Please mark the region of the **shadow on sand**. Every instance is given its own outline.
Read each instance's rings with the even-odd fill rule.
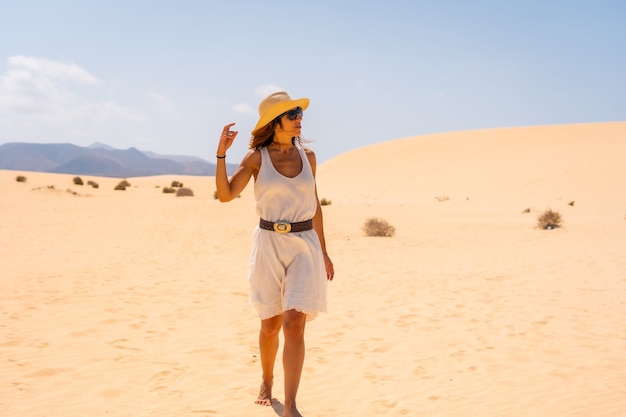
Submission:
[[[284,406],[281,402],[274,398],[273,397],[271,406],[275,412],[278,416],[283,416],[284,410]]]

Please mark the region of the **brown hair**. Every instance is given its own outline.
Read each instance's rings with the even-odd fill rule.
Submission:
[[[266,125],[261,128],[250,140],[249,148],[251,149],[258,150],[263,147],[265,147],[272,143],[274,136],[275,129],[276,125],[280,123],[280,116],[271,121]]]
[[[275,130],[276,125],[280,125],[282,128],[281,117],[285,114],[281,114],[266,125],[261,128],[250,140],[249,149],[259,150],[263,147],[269,146],[272,142],[274,138]],[[292,138],[292,142],[295,146],[296,142],[300,145],[305,141],[300,136]]]

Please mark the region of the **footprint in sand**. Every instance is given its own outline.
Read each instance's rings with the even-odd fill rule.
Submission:
[[[117,339],[106,343],[112,345],[116,348],[118,349],[136,351],[141,351],[142,349],[125,346],[124,345],[129,341],[126,339]]]
[[[40,370],[30,374],[26,375],[28,377],[49,377],[54,376],[72,371],[74,369],[70,368],[47,368]]]

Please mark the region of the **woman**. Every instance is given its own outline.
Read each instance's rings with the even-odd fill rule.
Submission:
[[[252,133],[249,151],[232,177],[228,178],[225,161],[226,153],[239,132],[230,130],[234,123],[224,126],[217,150],[216,185],[219,201],[226,202],[238,196],[253,176],[257,213],[261,219],[254,231],[249,277],[250,287],[250,301],[256,308],[261,319],[259,342],[263,379],[256,404],[270,406],[272,400],[273,370],[279,344],[279,333],[282,327],[284,335],[283,361],[285,390],[284,417],[301,416],[296,407],[296,396],[303,366],[305,349],[304,340],[305,322],[312,319],[321,311],[326,312],[326,283],[334,277],[333,265],[326,251],[322,214],[315,183],[316,158],[313,152],[303,147],[300,135],[303,112],[309,106],[309,98],[292,100],[285,91],[269,95],[259,105],[259,120]]]

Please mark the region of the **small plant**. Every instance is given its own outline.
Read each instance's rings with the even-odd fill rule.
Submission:
[[[366,236],[373,236],[392,237],[395,233],[395,228],[383,219],[377,218],[368,218],[362,227],[362,230],[365,232]]]
[[[183,183],[178,181],[172,181],[171,186],[173,188],[179,188],[183,187]]]
[[[570,206],[574,206],[575,205],[575,201],[571,201],[567,204]]]
[[[538,228],[549,230],[561,227],[563,222],[561,215],[557,212],[550,209],[548,209],[541,214],[538,218],[537,225]]]
[[[442,202],[449,201],[449,197],[447,196],[436,196],[435,198],[438,202]]]
[[[128,181],[124,180],[120,182],[115,186],[114,190],[120,190],[124,191],[126,188],[130,186],[130,182],[129,184]]]
[[[26,176],[20,175],[16,177],[16,181],[19,182],[26,182],[27,180]]]
[[[194,196],[194,195],[193,191],[189,188],[180,188],[176,191],[176,195],[177,197]]]
[[[94,181],[90,180],[86,183],[90,186],[92,186],[92,188],[99,188],[99,184]]]
[[[125,190],[126,188],[131,186],[131,184],[126,180],[122,180],[115,186],[114,190]]]
[[[331,205],[332,202],[331,201],[326,199],[327,198],[322,198],[320,201],[320,205],[322,206]]]
[[[523,210],[522,213],[529,213],[531,212],[530,208],[527,208]]]
[[[77,176],[73,178],[73,183],[76,185],[80,185],[82,186],[84,184],[82,178],[78,176]]]
[[[177,191],[173,188],[167,187],[164,187],[162,190],[162,192],[167,194],[171,193],[175,193]]]

